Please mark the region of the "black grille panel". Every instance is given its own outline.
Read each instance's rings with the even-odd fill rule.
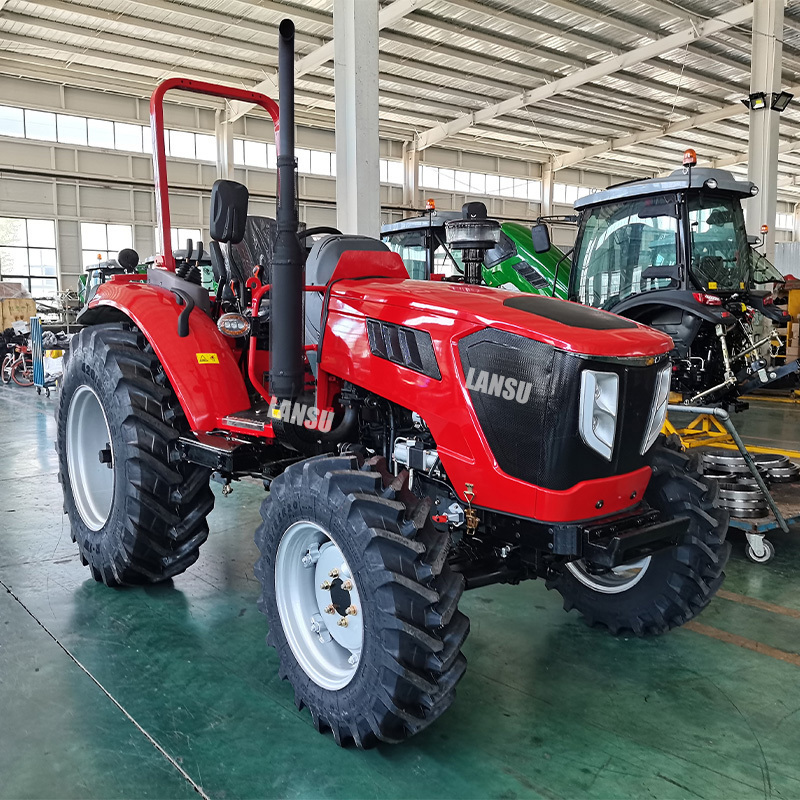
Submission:
[[[633,366],[582,358],[530,339],[501,331],[486,329],[460,340],[459,350],[472,402],[488,444],[503,471],[514,477],[548,489],[565,490],[582,481],[626,473],[644,466],[648,460],[639,453],[643,441],[659,366]],[[613,456],[610,462],[589,448],[581,439],[578,427],[581,373],[585,368],[617,373],[620,377],[619,407]],[[525,403],[517,400],[526,397],[526,391],[517,389],[511,399],[495,390],[494,395],[481,390],[477,384],[481,371],[531,385]]]
[[[367,328],[371,354],[400,365],[437,380],[441,380],[441,374],[434,352],[431,336],[428,332],[375,320],[367,319]]]

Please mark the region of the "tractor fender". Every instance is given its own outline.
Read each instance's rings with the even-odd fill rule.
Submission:
[[[647,314],[661,307],[670,307],[684,311],[712,324],[721,324],[727,327],[735,324],[735,319],[721,307],[703,305],[695,299],[692,292],[681,290],[670,290],[666,289],[632,296],[608,309],[612,313],[638,320]]]
[[[178,336],[178,318],[185,307],[178,305],[174,295],[163,288],[135,281],[116,282],[112,280],[100,286],[78,319],[84,326],[128,318],[137,326],[153,348],[176,394],[192,430],[200,432],[213,430],[224,416],[250,408],[248,392],[230,339],[223,336],[209,316],[197,307],[190,313],[188,337]]]

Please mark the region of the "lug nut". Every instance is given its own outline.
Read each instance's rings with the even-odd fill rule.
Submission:
[[[339,575],[339,570],[334,568],[329,573],[329,577],[333,578],[334,579],[338,577]]]
[[[344,581],[342,585],[342,589],[346,591],[350,591],[353,589],[353,585],[352,581],[348,579]]]
[[[326,613],[331,614],[337,613],[336,612],[336,610],[333,604],[330,604],[324,609]]]
[[[341,627],[348,627],[348,623],[347,618],[343,617],[339,619],[337,624]]]
[[[319,587],[323,590],[330,590],[331,586],[330,582],[326,580]]]
[[[353,616],[357,615],[358,611],[355,605],[350,605],[346,610],[346,614],[349,615]]]

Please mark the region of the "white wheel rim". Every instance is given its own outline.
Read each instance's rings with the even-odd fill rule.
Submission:
[[[582,559],[566,563],[567,568],[579,582],[593,590],[605,594],[618,594],[629,590],[643,578],[651,562],[651,556],[647,556],[641,560],[618,566],[604,573],[589,572],[586,562]]]
[[[348,685],[356,673],[363,645],[363,608],[352,572],[339,548],[325,529],[309,520],[293,523],[284,533],[278,546],[275,562],[275,587],[277,608],[285,636],[296,660],[308,677],[325,690],[338,690]]]
[[[73,498],[80,517],[86,526],[93,531],[100,530],[109,518],[113,501],[115,478],[113,447],[107,418],[97,395],[91,387],[84,384],[77,388],[71,399],[66,424],[66,450],[68,474]],[[107,451],[108,463],[101,462],[101,451]]]

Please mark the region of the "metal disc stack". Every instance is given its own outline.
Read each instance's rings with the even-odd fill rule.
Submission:
[[[766,499],[758,486],[741,483],[720,482],[719,499],[720,506],[728,510],[732,516],[740,518],[761,518],[768,515],[768,507]]]
[[[768,505],[766,500],[744,459],[739,453],[726,450],[707,450],[702,453],[703,472],[705,476],[719,481],[720,490],[719,501],[721,507],[729,510],[732,516],[740,518],[760,518],[768,515]],[[780,483],[800,480],[800,469],[785,456],[777,454],[754,454],[753,459],[759,472],[766,482]]]
[[[766,474],[768,480],[775,483],[786,483],[796,481],[800,479],[800,468],[785,456],[776,454],[755,454],[754,459],[760,471]]]

